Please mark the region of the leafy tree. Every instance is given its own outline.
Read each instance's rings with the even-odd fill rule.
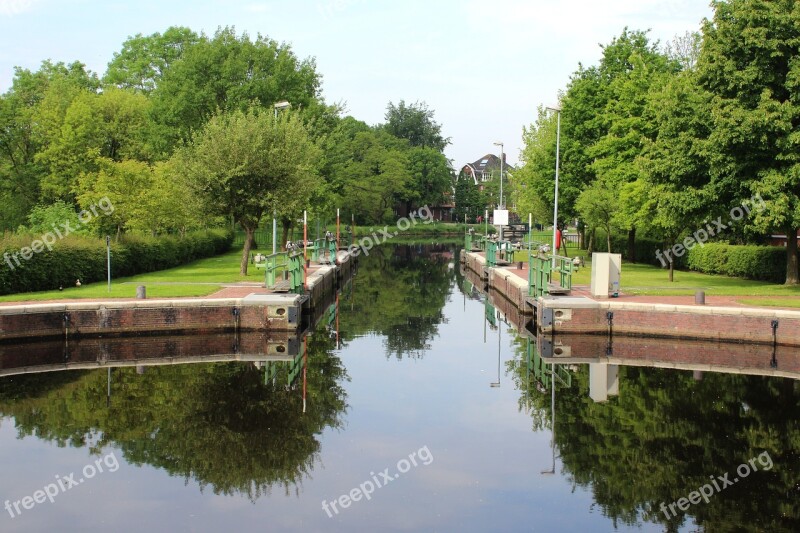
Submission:
[[[612,253],[611,240],[614,219],[619,203],[618,195],[616,189],[603,180],[597,180],[581,193],[576,203],[576,208],[581,217],[591,229],[600,228],[606,231],[608,252]]]
[[[39,179],[41,171],[34,158],[40,145],[34,133],[35,123],[34,115],[36,107],[44,96],[49,79],[44,71],[34,72],[17,68],[12,85],[8,92],[0,97],[0,204],[3,208],[0,212],[0,229],[11,229],[23,223],[27,213],[39,199],[40,192]]]
[[[68,223],[71,230],[70,234],[87,235],[91,233],[88,228],[80,223],[78,214],[73,205],[62,201],[57,201],[48,205],[38,205],[33,208],[28,215],[28,222],[27,226],[21,226],[17,231],[38,235],[53,231],[53,228],[61,228],[62,224]]]
[[[662,238],[663,250],[668,250],[682,241],[682,237],[696,228],[702,226],[702,222],[719,209],[713,186],[709,186],[709,158],[708,139],[711,127],[708,120],[710,95],[698,87],[696,70],[686,70],[670,78],[663,88],[650,91],[647,105],[656,125],[655,138],[647,140],[639,160],[641,181],[645,188],[642,194],[647,198],[641,205],[640,216],[649,218],[649,227]],[[669,265],[669,280],[673,280],[674,256],[668,255],[665,259]]]
[[[2,217],[6,217],[6,228],[21,224],[30,208],[41,200],[52,200],[54,195],[43,194],[43,175],[55,173],[46,157],[41,157],[41,152],[48,149],[54,138],[62,135],[63,124],[68,107],[79,94],[96,91],[99,86],[96,76],[78,62],[68,64],[45,61],[37,72],[17,68],[11,89],[0,98],[0,194],[8,201],[3,202]]]
[[[205,201],[208,212],[233,218],[244,230],[246,235],[241,264],[241,273],[246,275],[253,235],[265,213],[276,212],[284,218],[292,218],[302,206],[307,206],[312,193],[319,184],[317,172],[321,161],[321,152],[310,138],[307,130],[296,113],[286,112],[276,116],[271,109],[263,110],[253,107],[246,111],[236,111],[215,115],[195,137],[190,145],[177,155],[176,168],[182,168],[187,182]]]
[[[523,130],[523,139],[524,145],[521,155],[522,167],[514,174],[518,185],[515,190],[517,209],[522,214],[531,213],[535,221],[542,222],[552,217],[555,191],[555,172],[557,121],[557,117],[549,113],[543,106],[539,106],[536,122]],[[560,208],[559,213],[565,219],[564,212]],[[561,181],[559,199],[562,199]]]
[[[455,219],[460,222],[464,220],[465,214],[468,221],[473,223],[477,221],[477,217],[484,215],[484,211],[486,204],[479,188],[475,183],[473,177],[464,173],[460,173],[456,181],[454,196],[455,208]]]
[[[411,182],[409,186],[409,193],[399,199],[407,203],[407,212],[411,212],[414,205],[419,206],[426,205],[430,206],[443,204],[446,200],[452,198],[452,192],[451,188],[453,171],[444,154],[432,148],[411,148],[408,154],[408,162],[411,175]]]
[[[114,208],[113,212],[91,220],[89,224],[102,234],[115,234],[118,238],[123,232],[136,228],[135,213],[142,203],[143,197],[153,184],[152,169],[147,163],[130,160],[116,162],[106,158],[97,158],[97,171],[83,173],[80,177],[76,189],[81,191],[77,198],[80,205],[86,210],[106,196]]]
[[[718,201],[730,209],[741,204],[742,200],[758,193],[766,202],[766,209],[752,218],[751,224],[763,232],[777,230],[785,232],[788,238],[786,283],[792,285],[799,283],[796,235],[800,226],[800,153],[797,149],[800,112],[800,4],[791,0],[714,1],[714,19],[705,21],[703,46],[698,62],[699,79],[702,87],[711,93],[711,115],[714,127],[709,136],[710,145],[714,148],[711,169],[712,184],[717,192]]]
[[[441,125],[434,120],[434,111],[429,109],[425,102],[417,102],[407,105],[403,99],[396,105],[390,101],[385,116],[386,123],[385,127],[386,131],[399,138],[408,140],[412,147],[431,148],[442,153],[450,143],[450,139],[441,137]]]
[[[164,71],[152,95],[154,120],[160,125],[164,141],[163,151],[167,152],[180,141],[189,139],[192,132],[197,131],[217,112],[245,111],[254,104],[271,110],[276,101],[288,100],[295,109],[309,107],[319,94],[320,79],[313,59],[299,60],[289,46],[259,35],[253,41],[246,33],[238,36],[232,27],[218,29],[213,37],[201,36],[198,41],[182,50],[181,56]]]
[[[628,230],[628,258],[635,262],[635,243],[636,227],[648,219],[639,216],[641,205],[646,199],[646,188],[632,185],[640,177],[637,159],[647,141],[655,136],[655,127],[652,115],[648,113],[647,100],[648,92],[659,89],[677,69],[677,64],[670,61],[649,44],[644,34],[636,34],[634,50],[620,71],[614,70],[615,74],[608,89],[612,96],[603,112],[603,120],[607,132],[588,149],[588,154],[593,160],[590,167],[598,178],[605,181],[610,188],[625,193],[620,195],[619,209],[615,215],[617,225]],[[619,55],[604,56],[604,61],[614,63],[623,59]]]
[[[346,117],[325,141],[328,190],[337,197],[337,203],[343,207],[344,211],[353,215],[358,223],[374,223],[391,219],[395,200],[413,195],[409,156],[410,152],[408,141],[395,137],[381,128],[373,128],[351,117]]]
[[[199,42],[200,37],[187,27],[169,27],[163,34],[157,32],[146,37],[140,34],[130,37],[123,43],[121,51],[115,52],[103,79],[103,83],[148,94],[152,92],[158,85],[165,72],[178,60],[182,57],[186,49]]]

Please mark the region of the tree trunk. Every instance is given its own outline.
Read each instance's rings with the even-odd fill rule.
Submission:
[[[674,280],[674,262],[672,256],[670,256],[669,259],[669,282],[673,282]]]
[[[797,285],[800,283],[800,279],[798,275],[798,257],[797,253],[798,249],[797,242],[797,238],[798,228],[787,228],[787,262],[786,285]]]
[[[594,251],[595,241],[595,230],[596,229],[592,228],[589,237],[589,239],[587,247],[587,254],[590,259]]]
[[[633,263],[636,263],[636,255],[635,244],[636,228],[632,227],[628,232],[628,236],[627,249],[628,260]]]
[[[292,225],[291,219],[283,218],[281,221],[282,228],[281,241],[280,240],[281,246],[281,250],[285,250],[289,239],[289,233],[291,229]]]
[[[607,237],[607,243],[608,253],[612,253],[611,233],[611,231],[610,227],[606,227]]]
[[[245,232],[245,239],[241,261],[240,266],[240,274],[246,276],[248,272],[249,256],[251,249],[251,245],[255,229],[256,228],[242,225]]]

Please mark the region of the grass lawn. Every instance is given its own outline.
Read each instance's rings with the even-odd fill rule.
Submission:
[[[784,285],[687,271],[675,271],[673,283],[668,282],[668,270],[649,265],[635,264],[624,262],[622,269],[621,290],[629,294],[654,295],[692,295],[698,290],[705,290],[707,295],[730,296],[748,296],[779,297],[784,298],[754,299],[740,299],[742,303],[753,305],[767,305],[785,307],[800,307],[800,287],[788,287]],[[590,264],[573,276],[573,283],[586,285],[590,284],[591,274]],[[798,297],[797,301],[791,297]],[[586,255],[584,250],[581,255]]]
[[[70,287],[63,290],[8,295],[0,296],[0,302],[31,300],[119,298],[135,298],[137,285],[147,286],[147,296],[156,298],[169,297],[187,297],[206,296],[219,290],[224,283],[248,282],[264,282],[264,271],[250,265],[247,276],[239,276],[239,268],[242,250],[234,250],[223,255],[200,260],[181,266],[166,270],[124,278],[112,279],[112,292],[108,292],[107,282],[102,282],[87,284],[80,287]]]

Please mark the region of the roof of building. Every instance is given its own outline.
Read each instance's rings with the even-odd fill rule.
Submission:
[[[472,163],[465,165],[479,172],[490,172],[500,169],[500,157],[493,154],[486,154],[486,155]],[[504,171],[512,171],[515,169],[506,162],[504,165]]]

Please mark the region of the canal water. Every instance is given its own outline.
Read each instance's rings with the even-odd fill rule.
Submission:
[[[792,378],[621,366],[601,401],[589,395],[595,379],[588,365],[551,366],[541,359],[535,341],[519,332],[459,271],[457,244],[383,245],[361,259],[357,273],[306,337],[279,344],[284,361],[249,356],[244,348],[254,339],[233,339],[217,351],[217,339],[198,339],[196,352],[206,358],[181,358],[181,339],[136,340],[138,352],[119,357],[105,349],[55,357],[93,360],[98,368],[21,374],[25,361],[51,357],[35,346],[2,347],[0,394],[0,531],[697,531],[800,531],[800,382]],[[144,364],[150,354],[161,364]]]

